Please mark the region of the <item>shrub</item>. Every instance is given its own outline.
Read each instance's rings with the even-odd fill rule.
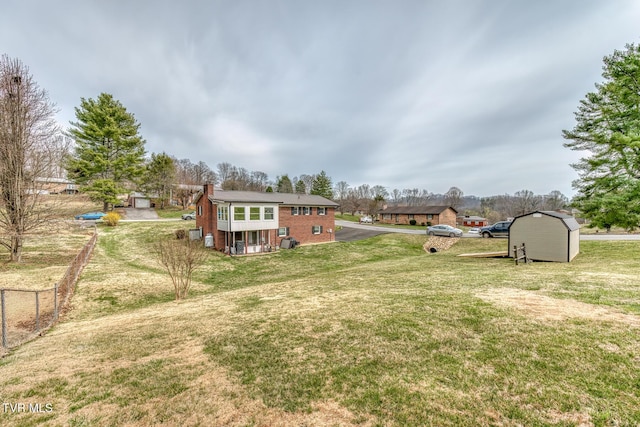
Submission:
[[[117,212],[109,212],[104,216],[102,218],[103,223],[107,225],[108,226],[117,226],[118,222],[120,221],[121,217]]]
[[[428,226],[432,226],[432,222],[430,221],[429,221],[425,224]]]
[[[182,229],[179,229],[175,231],[175,235],[178,240],[183,240],[186,238],[187,234],[186,230]]]
[[[412,219],[409,221],[410,225],[415,226],[417,223],[418,222],[414,219]]]

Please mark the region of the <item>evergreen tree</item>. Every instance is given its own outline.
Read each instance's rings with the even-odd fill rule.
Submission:
[[[176,166],[172,157],[164,153],[158,154],[153,153],[149,162],[147,165],[145,174],[143,180],[143,189],[147,195],[159,201],[160,207],[162,210],[171,197],[171,192],[176,180]]]
[[[603,74],[604,82],[596,85],[597,92],[588,93],[580,103],[576,117],[577,124],[572,131],[563,130],[563,137],[569,141],[564,146],[577,151],[584,151],[588,154],[573,166],[579,173],[579,179],[574,182],[574,188],[579,191],[572,203],[587,218],[591,220],[591,225],[606,228],[616,225],[629,229],[635,229],[640,222],[640,45],[626,45],[626,51],[616,51],[604,59]]]
[[[282,193],[293,193],[293,186],[291,181],[288,175],[282,175],[284,176],[278,178],[276,184],[277,192]]]
[[[295,185],[295,192],[299,194],[306,194],[306,187],[304,181],[300,180],[298,180]]]
[[[319,174],[314,177],[312,188],[311,188],[310,194],[319,195],[328,199],[332,199],[333,197],[332,183],[331,178],[327,176],[326,172],[324,170]]]
[[[96,100],[82,98],[80,107],[75,107],[76,119],[67,133],[75,139],[76,145],[74,154],[69,158],[66,167],[69,177],[79,184],[81,191],[85,192],[95,201],[102,201],[106,212],[110,204],[117,203],[119,195],[131,190],[144,171],[145,140],[138,134],[140,125],[126,108],[110,94],[101,93]]]

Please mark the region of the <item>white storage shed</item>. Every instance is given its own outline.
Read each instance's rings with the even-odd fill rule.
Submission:
[[[509,241],[508,245],[510,257],[514,257],[514,246],[520,247],[524,243],[527,257],[533,260],[560,262],[569,262],[579,253],[580,235],[580,226],[574,217],[553,211],[534,211],[514,218],[509,228]]]

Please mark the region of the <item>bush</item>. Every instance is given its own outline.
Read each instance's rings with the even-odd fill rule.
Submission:
[[[415,226],[417,223],[418,222],[414,219],[412,219],[409,221],[410,225]]]
[[[183,240],[186,238],[187,234],[186,230],[182,229],[179,229],[175,231],[175,235],[178,240]]]
[[[102,218],[103,223],[107,225],[108,226],[117,226],[118,222],[120,221],[121,217],[117,212],[109,212],[104,216]]]

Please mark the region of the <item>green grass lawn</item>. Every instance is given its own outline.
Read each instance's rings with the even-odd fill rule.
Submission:
[[[438,425],[554,425],[638,425],[640,421],[640,315],[639,290],[640,262],[637,242],[581,242],[581,253],[571,264],[539,263],[515,266],[512,259],[457,257],[462,253],[506,250],[504,239],[462,239],[449,250],[428,255],[423,249],[426,236],[387,234],[358,242],[305,246],[268,255],[232,258],[213,252],[206,266],[197,272],[193,292],[187,301],[173,302],[171,284],[150,251],[157,236],[175,232],[176,223],[132,223],[101,229],[98,247],[74,295],[74,310],[51,332],[0,360],[0,401],[52,403],[54,410],[46,414],[0,414],[1,425],[150,425],[364,425],[373,426]]]

